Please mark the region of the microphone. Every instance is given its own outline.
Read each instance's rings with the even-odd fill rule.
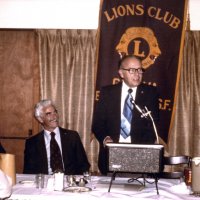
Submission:
[[[145,113],[135,102],[131,93],[134,91],[130,88],[128,91],[128,92],[131,96],[130,102],[131,100],[131,102],[141,114],[142,119],[143,117],[147,118],[148,113]]]
[[[145,110],[143,110],[136,104],[134,99],[133,98],[132,94],[130,94],[134,91],[130,88],[128,91],[128,92],[131,96],[130,102],[131,100],[131,102],[135,107],[141,114],[141,118],[145,117],[145,118],[149,117],[151,119],[153,126],[157,142],[158,145],[159,143],[159,139],[156,126],[153,118],[151,114],[151,111],[148,110],[146,106],[145,105]]]

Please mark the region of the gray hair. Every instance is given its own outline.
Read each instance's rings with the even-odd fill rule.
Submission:
[[[39,119],[43,113],[43,108],[48,106],[52,106],[51,105],[56,108],[56,107],[53,102],[53,101],[49,99],[45,99],[43,100],[42,100],[35,105],[35,113],[34,114],[37,119]]]

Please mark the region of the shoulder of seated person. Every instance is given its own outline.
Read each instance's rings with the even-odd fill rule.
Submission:
[[[59,127],[61,131],[60,130],[61,134],[63,133],[65,135],[78,135],[76,134],[80,135],[79,134],[77,131],[69,129],[64,129],[66,128]]]

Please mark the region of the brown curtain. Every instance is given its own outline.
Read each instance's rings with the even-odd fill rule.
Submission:
[[[176,106],[174,122],[170,133],[169,142],[169,153],[172,155],[189,155],[193,157],[196,156],[200,156],[200,31],[187,31],[185,37],[185,43],[183,55],[183,60],[180,81],[179,85],[177,101],[176,102],[177,106]]]
[[[97,158],[97,143],[95,140],[90,143],[91,125],[93,108],[96,67],[95,63],[96,49],[96,38],[97,30],[39,30],[37,31],[39,38],[39,57],[41,89],[41,98],[44,99],[49,98],[53,100],[58,107],[60,118],[60,126],[78,131],[81,138],[91,164],[92,165],[91,170],[96,172],[97,166],[96,162]]]

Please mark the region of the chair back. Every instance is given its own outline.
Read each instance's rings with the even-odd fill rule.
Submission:
[[[189,164],[190,161],[190,157],[188,156],[172,156],[168,157],[164,157],[163,161],[164,165],[174,165],[185,164]]]
[[[172,171],[164,171],[160,173],[160,178],[164,178],[175,179],[182,178],[184,175],[184,167],[189,167],[191,159],[189,156],[188,156],[182,155],[184,156],[174,156],[164,157],[163,159],[163,163],[164,167],[169,166],[171,167],[171,170]],[[180,166],[180,169],[182,166],[182,170],[175,170],[177,171],[172,170],[172,168],[175,168],[176,166]]]

